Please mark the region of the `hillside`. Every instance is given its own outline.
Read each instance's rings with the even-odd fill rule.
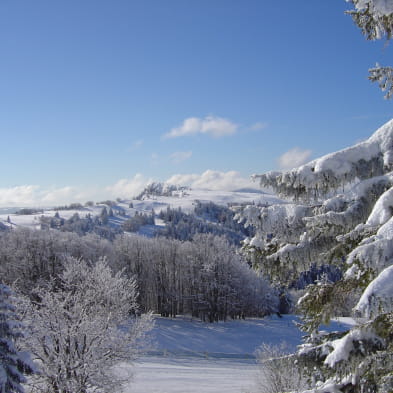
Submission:
[[[181,231],[178,228],[163,230],[166,225],[165,221],[159,218],[159,214],[165,212],[169,209],[181,211],[183,215],[189,215],[189,217],[183,217],[183,221],[196,221],[186,224],[195,226],[204,225],[199,231],[224,235],[229,231],[229,237],[237,243],[247,235],[240,224],[234,229],[233,224],[227,223],[230,228],[225,229],[225,224],[207,216],[199,217],[194,217],[194,210],[197,204],[212,204],[226,208],[226,214],[233,216],[230,212],[229,206],[234,205],[248,204],[267,205],[280,202],[278,198],[272,195],[250,190],[233,192],[223,191],[197,190],[181,187],[167,186],[162,183],[153,183],[134,199],[98,202],[98,203],[75,204],[46,209],[35,208],[3,209],[3,214],[0,214],[0,224],[5,228],[27,227],[38,229],[50,228],[76,232],[82,234],[89,232],[94,232],[111,239],[117,234],[125,231],[138,233],[150,237],[159,234],[184,240],[194,233],[198,233],[198,229],[185,229],[183,224]],[[184,239],[178,232],[182,231],[191,233]],[[108,216],[102,219],[103,209]]]

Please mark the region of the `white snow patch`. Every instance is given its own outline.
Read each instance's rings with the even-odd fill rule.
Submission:
[[[354,348],[353,342],[362,340],[367,339],[376,338],[374,334],[355,328],[343,337],[340,339],[336,340],[331,343],[334,349],[326,358],[324,362],[326,365],[333,368],[335,364],[341,361],[346,360],[349,358],[351,352]]]
[[[247,361],[219,360],[207,359],[149,357],[140,359],[136,364],[134,371],[134,379],[124,391],[126,393],[216,393],[224,392],[229,393],[240,393],[254,391],[257,372],[257,367],[254,362]]]
[[[369,284],[356,305],[354,310],[368,318],[376,312],[380,312],[381,306],[385,312],[389,312],[393,311],[393,264],[385,269]]]
[[[373,13],[377,16],[382,16],[391,14],[393,11],[393,2],[390,0],[358,0],[358,1],[355,6],[358,10],[362,10],[366,8],[367,8],[368,4]]]
[[[376,226],[384,224],[392,217],[393,209],[393,187],[383,193],[380,197],[375,204],[373,209],[366,223],[367,224],[372,226]]]
[[[262,343],[279,344],[285,341],[294,350],[301,341],[302,333],[294,323],[299,318],[290,314],[282,317],[272,316],[261,319],[249,319],[207,324],[188,317],[180,317],[173,319],[155,317],[155,328],[150,333],[157,346],[155,352],[138,360],[134,372],[134,378],[124,393],[223,393],[244,393],[257,391],[255,384],[258,374],[256,359],[249,358]],[[348,328],[348,320],[333,321],[327,330],[340,330]]]

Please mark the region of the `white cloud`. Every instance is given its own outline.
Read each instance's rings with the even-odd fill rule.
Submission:
[[[124,178],[117,181],[113,184],[102,188],[84,188],[68,186],[62,187],[44,187],[36,185],[25,185],[7,188],[0,188],[0,207],[51,207],[63,205],[68,205],[75,202],[84,203],[89,200],[96,201],[100,201],[105,199],[126,198],[131,198],[142,192],[147,185],[157,179],[148,178],[141,174],[137,174],[133,177],[128,179]],[[201,174],[177,174],[170,177],[167,182],[171,184],[182,185],[187,185],[193,188],[216,190],[230,191],[243,188],[257,188],[259,187],[248,178],[244,178],[238,172],[234,171],[223,172],[211,170],[207,170]]]
[[[171,154],[170,158],[173,164],[178,164],[186,160],[190,159],[192,155],[192,151],[181,151],[179,152],[175,152],[172,154]]]
[[[141,148],[144,142],[143,140],[138,140],[134,142],[127,150],[127,152],[132,152],[137,150]]]
[[[252,131],[258,131],[266,128],[269,125],[266,123],[260,122],[256,122],[258,123],[255,123],[249,127],[249,130]]]
[[[303,150],[297,147],[295,147],[285,153],[279,157],[278,162],[280,168],[284,170],[294,168],[302,165],[309,161],[312,151],[307,149]]]
[[[184,120],[181,126],[171,129],[168,133],[163,136],[166,138],[174,138],[178,137],[194,135],[199,134],[205,134],[210,135],[214,137],[221,137],[234,134],[238,131],[238,125],[224,118],[219,117],[215,116],[208,116],[202,119],[195,117],[188,118]]]
[[[105,188],[110,193],[112,197],[131,198],[137,195],[144,190],[147,185],[152,182],[152,179],[147,179],[141,174],[137,174],[131,179],[120,179],[114,184]]]
[[[0,188],[0,206],[7,207],[48,207],[75,202],[82,202],[87,200],[92,194],[92,192],[88,190],[83,191],[78,191],[76,188],[67,186],[66,187],[58,188],[53,187],[45,188],[35,185],[24,185],[7,188]]]
[[[0,205],[5,207],[20,206],[30,206],[35,204],[37,200],[37,195],[39,192],[39,187],[35,185],[22,185],[24,186],[19,186],[7,188],[0,188]]]
[[[82,196],[80,192],[79,194],[76,189],[69,186],[67,186],[62,188],[49,190],[44,192],[44,195],[42,195],[42,203],[49,206],[60,203],[64,203],[66,204],[75,199],[81,200]]]
[[[258,188],[255,183],[250,180],[252,179],[242,177],[239,172],[233,171],[223,172],[211,170],[207,170],[201,174],[177,174],[170,177],[166,182],[171,184],[180,185],[186,185],[192,187],[190,188],[216,190],[231,191],[243,188]]]

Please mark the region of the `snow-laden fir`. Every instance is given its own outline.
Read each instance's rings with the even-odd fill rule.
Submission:
[[[314,381],[313,386],[316,392],[380,392],[393,392],[393,315],[392,310],[393,288],[393,119],[380,128],[368,139],[353,146],[312,161],[300,167],[284,172],[271,172],[255,176],[263,187],[271,187],[279,196],[288,200],[287,204],[260,207],[254,206],[239,208],[238,219],[256,228],[255,236],[246,240],[244,248],[256,267],[279,283],[291,286],[293,280],[314,265],[336,264],[344,271],[343,278],[335,283],[323,278],[314,285],[310,285],[298,304],[299,309],[304,315],[304,328],[311,334],[298,352],[298,364],[305,367]],[[317,333],[320,324],[329,321],[332,316],[345,312],[351,306],[359,324],[343,335],[321,335]]]

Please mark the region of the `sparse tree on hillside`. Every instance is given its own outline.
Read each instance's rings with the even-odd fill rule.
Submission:
[[[102,224],[105,225],[108,223],[108,212],[106,207],[103,207],[100,214],[100,219]]]

